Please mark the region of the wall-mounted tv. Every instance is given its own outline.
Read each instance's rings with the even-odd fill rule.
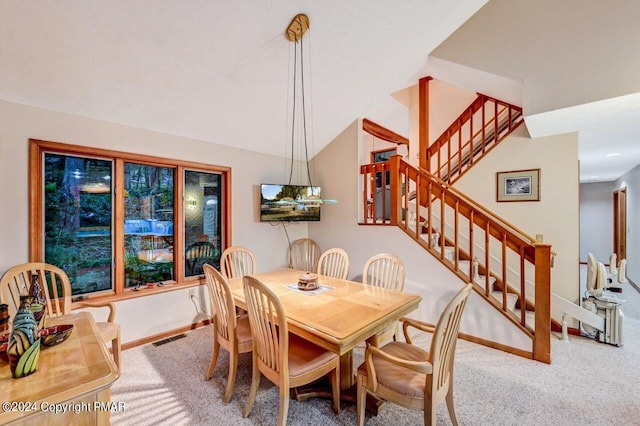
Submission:
[[[266,222],[283,221],[320,221],[321,194],[321,188],[317,186],[291,185],[277,184],[261,184],[260,199],[260,221]]]

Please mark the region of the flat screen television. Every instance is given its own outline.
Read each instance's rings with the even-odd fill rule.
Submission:
[[[260,199],[260,221],[265,222],[308,221],[320,221],[321,194],[321,188],[317,186],[294,185],[278,184],[261,184]]]

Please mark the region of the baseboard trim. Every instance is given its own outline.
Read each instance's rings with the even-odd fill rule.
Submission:
[[[211,324],[211,320],[204,320],[182,327],[129,342],[122,345],[122,350],[128,349],[143,345],[175,335],[209,325]],[[485,346],[528,359],[533,359],[533,355],[532,352],[516,348],[463,333],[459,333],[459,338],[467,341]],[[579,335],[579,331],[575,329],[570,329],[568,333]]]
[[[151,343],[155,341],[164,339],[168,337],[182,333],[202,327],[206,326],[211,324],[211,320],[203,320],[186,326],[177,328],[172,330],[157,334],[153,335],[147,337],[122,344],[122,350],[124,350],[132,348],[146,344]]]
[[[520,349],[499,343],[463,333],[459,333],[458,337],[462,339],[470,342],[475,343],[498,350],[529,359],[533,359],[533,352]]]

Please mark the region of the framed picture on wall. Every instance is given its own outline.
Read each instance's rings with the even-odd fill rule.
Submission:
[[[502,202],[531,201],[540,201],[540,169],[531,169],[529,170],[523,170],[499,172],[496,173],[496,202]]]

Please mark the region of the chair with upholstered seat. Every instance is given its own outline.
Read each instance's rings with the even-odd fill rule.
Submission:
[[[261,373],[279,388],[280,401],[279,408],[278,425],[285,426],[288,412],[290,388],[304,385],[316,381],[329,373],[331,379],[334,412],[339,414],[339,392],[340,360],[337,354],[326,350],[302,338],[288,332],[288,325],[284,308],[275,294],[259,280],[250,276],[244,276],[243,283],[253,342],[253,368],[251,388],[243,416],[248,416],[254,403],[260,381]]]
[[[403,291],[405,279],[405,274],[403,262],[396,255],[389,253],[381,253],[373,256],[365,263],[362,280],[363,284],[398,291]],[[393,324],[384,331],[377,334],[374,338],[370,339],[371,342],[381,342],[390,338],[396,339],[397,329],[397,324]]]
[[[363,276],[362,280],[363,284],[371,285],[393,290],[402,291],[404,287],[405,275],[403,262],[394,254],[386,253],[380,253],[370,258],[365,264],[363,271]]]
[[[214,327],[213,332],[213,354],[205,377],[208,381],[211,378],[216,365],[221,345],[229,354],[229,372],[223,400],[226,404],[231,398],[237,374],[238,357],[240,353],[246,353],[252,351],[252,343],[248,315],[237,316],[234,302],[229,285],[224,277],[212,265],[206,264],[203,267],[205,274],[209,295],[210,304],[212,311]]]
[[[14,316],[20,306],[20,294],[26,294],[31,284],[32,275],[37,274],[46,299],[46,312],[49,317],[53,317],[70,314],[72,306],[72,292],[70,280],[63,270],[54,265],[37,262],[32,262],[14,266],[5,272],[0,280],[0,302],[9,304],[10,317]],[[114,322],[116,310],[114,303],[75,302],[73,307],[94,308],[109,308],[109,314],[106,322],[95,322],[105,343],[111,342],[113,356],[116,366],[120,369],[121,346],[120,339],[120,325]]]
[[[212,264],[215,258],[215,249],[214,245],[207,241],[198,241],[188,246],[185,250],[185,272],[187,276],[199,275],[203,274],[203,265],[206,263]]]
[[[290,246],[290,255],[289,268],[311,272],[316,271],[319,258],[321,253],[319,245],[314,240],[307,238],[302,238],[294,241]]]
[[[457,425],[453,402],[454,364],[455,352],[461,317],[472,287],[470,282],[454,296],[440,315],[435,327],[410,318],[401,318],[406,342],[393,341],[379,348],[372,345],[367,345],[364,363],[358,368],[357,379],[357,422],[360,426],[364,425],[366,396],[369,392],[387,401],[411,409],[424,411],[424,425],[436,425],[436,410],[442,401],[446,401],[452,424]],[[409,332],[409,326],[423,332],[433,333],[428,351],[413,344],[413,338]]]
[[[220,271],[225,278],[230,279],[252,274],[256,272],[256,262],[254,254],[247,248],[240,246],[232,246],[224,250],[220,259]]]
[[[347,278],[349,270],[349,258],[347,253],[343,249],[337,248],[331,248],[322,253],[318,261],[317,273],[320,275],[328,276],[336,278],[345,279]]]

